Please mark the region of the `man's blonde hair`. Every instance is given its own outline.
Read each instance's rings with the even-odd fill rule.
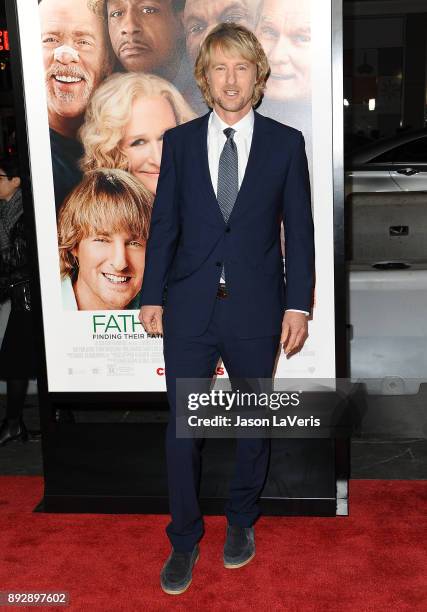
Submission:
[[[58,220],[58,240],[61,278],[70,277],[74,282],[78,273],[78,267],[76,259],[72,252],[78,245],[82,239],[99,234],[110,234],[122,232],[126,232],[134,239],[146,241],[148,237],[153,197],[151,193],[135,178],[130,174],[122,170],[102,168],[89,172],[84,176],[82,181],[68,196],[61,208]]]
[[[100,168],[117,168],[125,170],[129,170],[129,162],[122,149],[121,143],[125,127],[131,119],[133,101],[142,96],[146,97],[163,96],[169,101],[175,117],[177,126],[197,117],[183,97],[171,83],[164,79],[155,75],[139,73],[117,73],[112,75],[99,86],[92,96],[86,111],[84,125],[80,128],[79,135],[84,147],[84,156],[81,162],[81,166],[84,171]]]
[[[254,89],[252,100],[252,106],[256,106],[262,97],[270,71],[267,57],[260,43],[254,33],[245,27],[234,23],[220,23],[211,31],[201,45],[195,65],[194,73],[196,81],[208,106],[212,108],[214,103],[206,76],[206,72],[209,66],[212,54],[212,50],[219,48],[225,52],[238,54],[247,60],[255,64],[257,68],[257,78]]]

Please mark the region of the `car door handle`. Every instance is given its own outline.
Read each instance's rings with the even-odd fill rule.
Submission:
[[[398,175],[399,174],[402,174],[406,176],[411,176],[417,174],[418,174],[419,171],[413,168],[409,167],[406,168],[397,170]]]
[[[384,262],[379,262],[372,264],[372,267],[378,270],[384,271],[395,270],[401,270],[408,269],[412,266],[409,263],[401,261],[382,261]]]

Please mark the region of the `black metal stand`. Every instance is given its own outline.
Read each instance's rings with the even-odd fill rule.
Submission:
[[[43,500],[36,508],[37,512],[78,513],[168,513],[167,483],[164,445],[165,423],[52,423],[44,434],[44,458],[45,488]],[[261,500],[262,511],[266,515],[302,515],[333,516],[347,513],[347,488],[342,486],[349,472],[349,456],[347,439],[272,439],[269,472]],[[234,465],[235,440],[231,439],[205,439],[203,451],[200,497],[202,510],[206,514],[222,514]]]

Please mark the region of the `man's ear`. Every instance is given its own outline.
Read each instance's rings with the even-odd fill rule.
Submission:
[[[18,189],[20,186],[21,185],[21,181],[20,177],[13,177],[12,179],[12,183],[15,189]]]

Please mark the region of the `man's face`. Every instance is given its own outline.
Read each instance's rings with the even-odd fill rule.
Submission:
[[[176,119],[171,105],[167,98],[160,95],[152,97],[142,97],[136,98],[132,106],[132,111],[129,123],[125,127],[123,138],[121,145],[129,163],[129,170],[152,194],[156,193],[160,169],[164,131],[176,126]]]
[[[222,22],[233,22],[247,27],[253,29],[255,17],[255,8],[259,0],[187,0],[184,11],[183,18],[184,29],[186,40],[187,52],[190,59],[194,64],[201,45],[210,31],[217,25]]]
[[[309,98],[311,94],[311,35],[310,12],[310,0],[264,0],[263,7],[256,31],[257,36],[267,55],[271,69],[271,73],[267,83],[266,97],[278,100],[296,100]]]
[[[19,186],[19,178],[10,178],[6,175],[4,170],[0,168],[0,200],[4,200],[8,201],[14,194]]]
[[[84,114],[90,95],[111,69],[107,47],[103,20],[87,8],[87,0],[43,0],[39,6],[41,24],[43,53],[49,116],[55,123],[64,119],[77,118]]]
[[[252,99],[257,76],[257,68],[255,64],[236,53],[226,53],[219,47],[212,49],[210,63],[206,73],[206,77],[214,103],[214,108],[219,112],[220,116],[224,116],[221,110],[227,113],[236,113],[236,120],[243,116],[248,112],[252,105]]]
[[[181,25],[178,15],[173,12],[173,0],[107,0],[109,34],[114,53],[126,71],[163,73],[168,67],[168,63],[173,61],[181,34]]]
[[[98,234],[82,239],[73,252],[79,263],[79,270],[75,289],[78,302],[82,309],[105,310],[124,309],[136,296],[141,288],[145,264],[145,241],[134,237],[123,231],[118,233],[112,233]]]

